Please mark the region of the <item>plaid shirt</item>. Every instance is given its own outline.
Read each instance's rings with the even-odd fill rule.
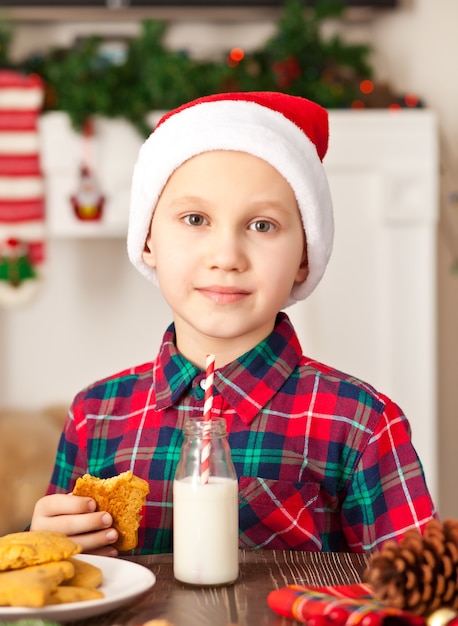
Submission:
[[[287,316],[280,312],[274,332],[256,347],[236,360],[216,370],[213,415],[226,418],[232,457],[239,480],[239,509],[240,547],[318,551],[367,551],[375,549],[386,539],[400,537],[410,527],[422,528],[435,513],[420,463],[411,442],[408,422],[397,405],[365,383],[303,356],[297,336]],[[173,324],[166,332],[156,360],[127,370],[91,385],[77,395],[69,412],[57,453],[56,463],[48,493],[70,492],[77,477],[87,472],[100,477],[109,477],[129,469],[149,482],[150,490],[139,531],[138,553],[172,552],[172,484],[183,438],[182,429],[185,417],[202,418],[204,393],[201,386],[205,373],[186,360],[175,348]]]

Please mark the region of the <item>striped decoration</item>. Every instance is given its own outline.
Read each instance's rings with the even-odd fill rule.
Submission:
[[[212,416],[211,416],[213,401],[214,370],[215,366],[215,355],[209,354],[206,358],[206,375],[205,384],[204,407],[203,419],[205,423],[204,433],[202,445],[201,464],[201,484],[208,484],[210,473],[210,455],[211,451],[210,426]]]
[[[41,111],[44,94],[42,79],[37,75],[25,75],[11,70],[0,70],[0,270],[0,304],[12,305],[26,301],[39,288],[45,257],[45,196],[44,181],[40,164],[40,143],[38,129],[38,118]],[[13,282],[9,272],[5,268],[10,266],[18,251],[25,255],[26,261],[33,267],[33,275],[23,277]]]

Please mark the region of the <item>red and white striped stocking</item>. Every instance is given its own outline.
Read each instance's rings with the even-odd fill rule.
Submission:
[[[43,281],[43,266],[45,255],[45,206],[44,179],[41,171],[38,126],[38,118],[43,103],[44,89],[40,77],[36,75],[24,75],[10,70],[0,70],[0,305],[12,306],[26,302],[36,293]]]

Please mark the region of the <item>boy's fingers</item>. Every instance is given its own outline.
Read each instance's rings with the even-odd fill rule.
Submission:
[[[74,536],[69,536],[73,541],[81,546],[84,552],[96,553],[100,554],[100,550],[102,549],[111,556],[116,556],[117,551],[111,545],[118,539],[118,533],[113,529],[87,533]]]
[[[69,494],[54,494],[40,499],[36,504],[30,529],[34,531],[47,530],[62,533],[68,536],[81,546],[84,552],[88,552],[110,556],[117,556],[117,550],[111,546],[118,538],[118,533],[112,526],[113,521],[111,515],[104,511],[95,511],[96,503],[92,498],[76,496]]]
[[[96,513],[58,515],[51,517],[41,518],[42,529],[50,530],[65,534],[70,537],[93,532],[110,528],[112,523],[112,518],[108,513],[102,512],[94,512]],[[39,530],[40,520],[35,524],[34,530]]]
[[[75,514],[95,512],[96,504],[92,498],[86,497],[74,496],[70,494],[53,494],[40,499],[36,504],[34,513],[39,516],[50,517],[58,515]]]

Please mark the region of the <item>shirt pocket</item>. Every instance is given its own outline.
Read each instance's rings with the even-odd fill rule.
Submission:
[[[320,551],[322,547],[322,542],[314,521],[314,512],[318,501],[320,489],[319,484],[308,482],[293,483],[288,481],[282,481],[253,477],[241,476],[239,482],[239,547],[248,549],[259,548],[277,550],[290,549],[308,551]]]

